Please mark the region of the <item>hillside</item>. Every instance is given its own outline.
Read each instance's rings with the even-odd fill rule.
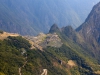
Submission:
[[[85,52],[84,51],[81,47],[71,41],[67,36],[59,35],[59,38],[56,33],[52,34],[48,34],[44,36],[48,37],[44,39],[44,41],[45,43],[45,40],[50,40],[50,43],[56,42],[58,40],[56,39],[61,40],[60,43],[64,43],[59,46],[59,44],[53,43],[57,45],[58,46],[51,46],[54,44],[48,44],[45,48],[44,46],[38,43],[36,43],[42,47],[42,51],[41,49],[40,51],[38,47],[33,48],[32,50],[31,45],[25,38],[24,38],[20,36],[9,36],[4,40],[0,40],[0,74],[3,75],[21,75],[19,74],[26,75],[40,75],[44,73],[47,73],[47,75],[83,75],[88,75],[97,74],[100,69],[100,67],[97,60],[96,60],[90,56]],[[41,39],[43,38],[39,38],[44,34],[42,34],[37,37],[37,38]],[[34,45],[36,40],[38,39],[33,39]],[[43,42],[43,41],[38,41],[41,43]],[[32,39],[29,40],[32,41]],[[0,34],[3,35],[5,34]],[[53,40],[52,38],[53,36]],[[49,41],[47,42],[49,43]],[[65,38],[67,39],[64,39]]]
[[[94,4],[95,4],[100,0],[82,0],[84,1],[76,0],[78,1],[74,0],[73,1],[69,0],[38,0],[20,0],[22,1],[18,0],[0,0],[0,29],[9,32],[18,33],[24,35],[36,35],[41,32],[47,33],[49,30],[52,24],[56,23],[61,27],[68,25],[72,25],[73,28],[75,28],[79,26],[85,19],[89,13],[92,8]]]

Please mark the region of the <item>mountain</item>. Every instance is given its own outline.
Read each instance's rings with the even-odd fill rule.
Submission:
[[[99,34],[100,30],[99,32],[100,21],[99,23],[100,17],[100,9],[99,11],[100,5],[99,7],[100,3],[98,3],[98,4],[94,6],[91,12],[85,21],[81,26],[76,29],[77,32],[78,30],[81,34],[82,32],[85,38],[87,35],[88,39],[90,37],[95,37],[96,41],[98,36],[99,38]]]
[[[98,57],[99,61],[100,60],[98,56],[99,56],[100,52],[100,21],[99,23],[100,17],[100,12],[99,7],[100,9],[100,3],[98,3],[98,4],[94,6],[91,12],[85,21],[80,27],[75,30],[78,31],[81,36],[83,37],[86,42],[88,42],[89,45],[87,45],[89,49],[89,46],[91,50],[93,50],[92,54],[93,52],[93,56]]]
[[[0,16],[0,29],[5,31],[18,33],[24,35],[37,35],[38,33],[43,32],[47,33],[49,30],[51,26],[51,25],[55,23],[59,25],[59,27],[62,27],[68,25],[72,25],[73,28],[75,28],[79,26],[84,20],[90,11],[93,5],[97,3],[100,0],[87,0],[89,1],[85,0],[82,1],[78,0],[77,1],[75,0],[71,1],[71,0],[40,0],[20,0],[22,1],[18,0],[0,0],[0,11],[1,9]]]
[[[18,34],[5,32],[1,30],[0,31],[0,75],[45,75],[43,74],[50,75],[100,75],[100,44],[99,40],[100,40],[99,36],[100,32],[99,27],[100,29],[99,22],[100,18],[99,14],[100,10],[99,11],[100,5],[100,3],[99,3],[95,5],[87,18],[83,24],[75,30],[70,26],[67,26],[60,28],[55,24],[52,25],[48,34],[40,33],[40,34],[36,36],[32,36],[26,35],[28,36],[22,36]]]
[[[53,24],[50,29],[49,32],[52,33],[59,31],[60,31],[59,26],[58,28],[57,24]]]

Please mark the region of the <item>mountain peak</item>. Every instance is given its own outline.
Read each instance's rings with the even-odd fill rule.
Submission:
[[[93,45],[93,47],[97,48],[97,46],[100,41],[99,42],[100,38],[100,1],[99,3],[95,5],[87,18],[83,24],[78,28],[75,30],[77,31],[81,34],[79,35],[83,35],[81,36],[88,42]],[[99,48],[98,47],[98,49],[99,49]]]
[[[75,29],[71,28],[73,27],[69,25],[69,26],[64,27],[61,29],[65,29],[69,31],[73,31]]]
[[[100,16],[100,2],[94,6],[89,15],[85,21],[86,22],[90,19],[95,19]]]
[[[71,26],[67,26],[62,28],[62,32],[66,34],[66,35],[70,35],[75,32],[73,28]]]
[[[79,31],[83,31],[85,33],[89,34],[90,32],[90,34],[95,32],[95,30],[100,31],[97,29],[100,29],[100,1],[99,3],[95,5],[89,15],[85,21],[80,27],[75,30]]]
[[[58,28],[57,24],[53,24],[50,29],[49,33],[52,33],[60,31],[59,26]]]

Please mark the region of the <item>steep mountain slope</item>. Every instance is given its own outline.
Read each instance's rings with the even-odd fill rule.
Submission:
[[[52,24],[56,23],[61,26],[58,27],[60,27],[68,25],[72,25],[73,28],[75,28],[79,26],[84,20],[90,11],[93,5],[97,3],[100,0],[87,0],[89,1],[85,0],[81,1],[79,0],[75,1],[77,0],[70,1],[72,0],[62,0],[64,1],[60,0],[27,0],[29,1],[25,0],[0,0],[0,29],[5,30],[3,31],[13,32],[25,35],[35,35],[40,32],[44,32],[47,33]],[[87,6],[88,5],[90,6]]]
[[[82,33],[83,33],[84,37],[86,37],[86,35],[89,39],[89,36],[92,37],[90,36],[95,37],[96,41],[99,36],[100,30],[99,32],[100,28],[99,30],[100,26],[100,21],[99,23],[100,17],[100,12],[99,7],[100,9],[100,3],[98,3],[98,4],[94,6],[91,12],[84,23],[79,27],[76,29],[78,31]]]
[[[94,6],[91,12],[84,23],[78,28],[76,29],[79,33],[84,39],[87,43],[87,45],[88,43],[87,48],[89,48],[94,52],[92,52],[94,57],[97,57],[99,60],[100,61],[99,57],[100,53],[100,9],[99,11],[100,7],[100,3],[98,3],[98,4]]]

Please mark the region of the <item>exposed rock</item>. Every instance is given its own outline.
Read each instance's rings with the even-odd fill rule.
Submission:
[[[81,26],[76,29],[76,30],[81,36],[84,40],[87,45],[83,44],[82,45],[85,49],[84,50],[88,48],[88,49],[92,51],[88,51],[91,52],[93,57],[97,57],[100,61],[99,56],[100,58],[100,1],[99,3],[95,5],[89,15],[85,21]]]
[[[93,44],[94,38],[96,42],[99,38],[100,34],[100,3],[98,3],[98,4],[94,6],[91,12],[84,23],[78,28],[75,30],[77,31],[84,37],[86,41],[90,42],[90,40]]]

